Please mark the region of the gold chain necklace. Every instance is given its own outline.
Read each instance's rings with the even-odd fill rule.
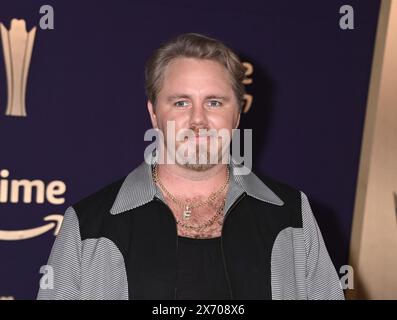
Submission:
[[[187,204],[178,199],[169,192],[165,187],[160,180],[158,176],[158,167],[155,163],[153,170],[153,178],[154,182],[159,184],[160,187],[173,202],[183,209],[183,216],[184,220],[189,220],[193,209],[203,206],[209,203],[217,198],[225,189],[229,182],[230,178],[230,173],[228,165],[227,167],[227,177],[226,181],[218,191],[214,192],[209,196],[207,200],[194,204]],[[176,222],[183,226],[195,229],[200,229],[209,225],[213,223],[218,214],[222,213],[222,211],[224,204],[223,200],[223,205],[218,209],[215,215],[202,226],[198,227],[184,225],[178,221]]]
[[[205,228],[211,225],[215,222],[216,218],[223,213],[223,209],[225,204],[225,199],[224,201],[223,199],[222,204],[216,211],[216,214],[210,219],[205,222],[204,224],[196,226],[189,225],[185,224],[178,220],[177,219],[177,224],[180,225],[185,228],[190,229],[196,230],[200,231],[200,230]]]

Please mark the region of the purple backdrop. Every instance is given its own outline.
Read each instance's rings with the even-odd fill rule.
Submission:
[[[43,217],[50,214],[63,214],[67,206],[129,172],[143,160],[144,132],[150,125],[145,105],[143,67],[150,53],[162,42],[180,33],[197,32],[221,39],[254,67],[253,83],[246,88],[254,100],[250,111],[242,117],[241,128],[252,128],[254,136],[254,170],[260,176],[265,174],[303,190],[309,197],[336,269],[347,263],[351,224],[369,79],[380,1],[261,1],[175,1],[165,4],[157,4],[153,1],[45,1],[53,7],[55,14],[55,30],[37,30],[31,62],[26,95],[27,118],[5,116],[7,90],[4,60],[0,54],[0,168],[10,171],[9,179],[39,179],[44,181],[63,180],[67,186],[64,205],[11,203],[0,203],[0,230],[21,230],[43,225]],[[13,296],[17,299],[30,299],[35,297],[38,287],[40,266],[46,263],[54,238],[52,230],[38,237],[16,241],[0,241],[0,296]],[[0,0],[0,21],[8,28],[12,18],[25,18],[29,29],[39,25],[41,1]],[[339,26],[339,7],[348,3],[355,9],[355,30],[341,30]]]

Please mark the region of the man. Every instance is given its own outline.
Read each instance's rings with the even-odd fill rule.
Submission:
[[[148,101],[147,106],[153,126],[163,138],[153,155],[127,176],[72,206],[66,212],[61,230],[56,240],[48,264],[54,268],[54,289],[40,289],[38,299],[344,299],[337,274],[328,254],[305,194],[288,186],[267,179],[263,182],[253,173],[237,174],[242,166],[234,161],[223,161],[230,141],[222,139],[220,132],[231,134],[238,127],[244,94],[243,81],[245,70],[235,53],[218,41],[198,34],[184,34],[160,47],[147,63],[145,72]],[[167,133],[171,129],[178,133],[173,139]]]

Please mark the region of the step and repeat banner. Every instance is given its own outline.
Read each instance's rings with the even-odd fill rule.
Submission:
[[[72,1],[0,0],[0,299],[34,299],[37,293],[41,266],[45,265],[66,208],[75,202],[128,173],[142,162],[145,147],[144,134],[150,126],[144,91],[144,65],[151,52],[165,41],[181,33],[197,32],[222,40],[239,54],[247,69],[246,98],[240,128],[253,130],[253,167],[258,176],[267,175],[302,190],[308,195],[335,267],[342,277],[349,261],[349,249],[371,70],[381,1],[314,1],[201,1],[197,2],[173,1],[166,3],[154,1]]]

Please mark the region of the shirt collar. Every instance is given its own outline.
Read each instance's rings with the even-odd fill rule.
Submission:
[[[162,198],[162,196],[154,182],[152,176],[152,166],[156,161],[155,157],[151,157],[146,161],[144,161],[126,177],[119,191],[111,209],[110,213],[114,215],[139,207],[153,200],[155,196]],[[237,164],[233,158],[230,162],[230,183],[225,207],[226,211],[238,197],[240,195],[245,192],[250,196],[260,200],[271,204],[280,206],[285,205],[283,201],[264,183],[251,171],[246,175],[236,175],[234,169],[243,167],[244,166]]]

